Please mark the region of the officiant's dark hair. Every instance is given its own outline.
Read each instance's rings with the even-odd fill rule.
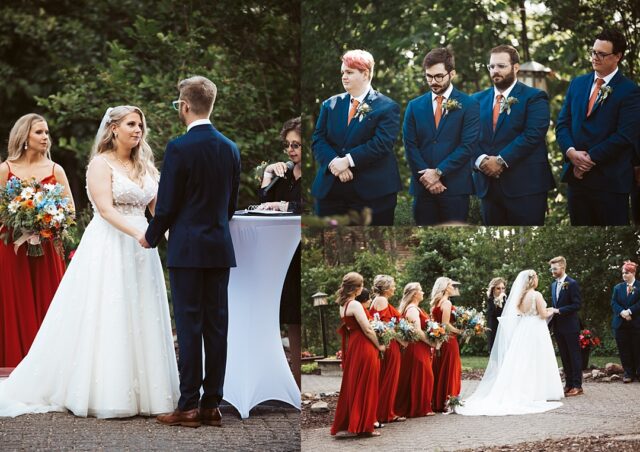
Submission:
[[[612,53],[617,54],[621,54],[621,62],[623,58],[627,47],[627,43],[625,37],[619,30],[615,29],[604,29],[594,38],[597,40],[608,41],[612,43],[613,47]]]
[[[181,99],[186,101],[195,115],[201,115],[210,114],[212,110],[216,97],[217,92],[217,88],[215,84],[207,78],[200,76],[195,76],[183,80],[179,82],[178,87]]]
[[[490,54],[503,53],[507,53],[510,58],[510,62],[512,65],[520,62],[519,53],[515,47],[508,45],[500,45],[491,49]]]
[[[282,141],[286,141],[286,137],[289,132],[294,131],[302,136],[301,122],[301,118],[299,115],[298,117],[287,120],[284,124],[280,132],[280,138]]]
[[[436,48],[428,52],[423,61],[423,71],[437,64],[443,63],[446,71],[450,72],[455,69],[455,62],[454,57],[452,53],[449,49],[445,48]]]

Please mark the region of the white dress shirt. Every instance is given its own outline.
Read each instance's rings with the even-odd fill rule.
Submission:
[[[562,285],[566,279],[567,275],[565,273],[562,277],[557,279],[556,282],[557,282],[556,289],[556,302],[559,298],[559,295],[562,288]]]
[[[199,125],[208,124],[212,125],[211,121],[207,118],[208,119],[198,119],[190,123],[187,127],[187,132],[193,128],[194,127]]]
[[[442,95],[443,99],[442,104],[446,103],[449,99],[451,95],[453,89],[453,85],[451,83],[449,86]],[[438,95],[432,92],[432,106],[434,115],[435,117],[435,113],[437,106],[437,99]]]

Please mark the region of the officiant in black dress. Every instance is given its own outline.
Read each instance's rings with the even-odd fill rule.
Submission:
[[[506,282],[504,278],[496,277],[491,280],[487,291],[486,308],[487,325],[490,330],[488,337],[488,350],[490,354],[494,342],[499,322],[498,319],[502,314],[504,304],[506,300]]]

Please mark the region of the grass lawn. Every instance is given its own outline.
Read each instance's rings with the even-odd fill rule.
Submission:
[[[488,356],[462,356],[462,364],[463,368],[468,369],[482,369],[486,368],[488,361]],[[590,366],[592,364],[598,367],[604,367],[607,363],[611,362],[620,364],[619,356],[590,356],[589,362]],[[559,356],[557,356],[558,366],[562,368],[562,364]]]

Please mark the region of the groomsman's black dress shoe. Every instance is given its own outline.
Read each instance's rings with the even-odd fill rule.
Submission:
[[[166,425],[174,426],[178,425],[187,427],[196,428],[201,426],[201,422],[199,410],[197,408],[185,411],[176,410],[172,413],[157,416],[157,422]]]
[[[625,376],[623,378],[623,383],[628,384],[626,383],[630,383],[634,380],[631,377]]]
[[[200,408],[200,414],[201,422],[207,425],[221,427],[222,425],[221,421],[222,417],[219,408],[210,408],[212,409]]]

